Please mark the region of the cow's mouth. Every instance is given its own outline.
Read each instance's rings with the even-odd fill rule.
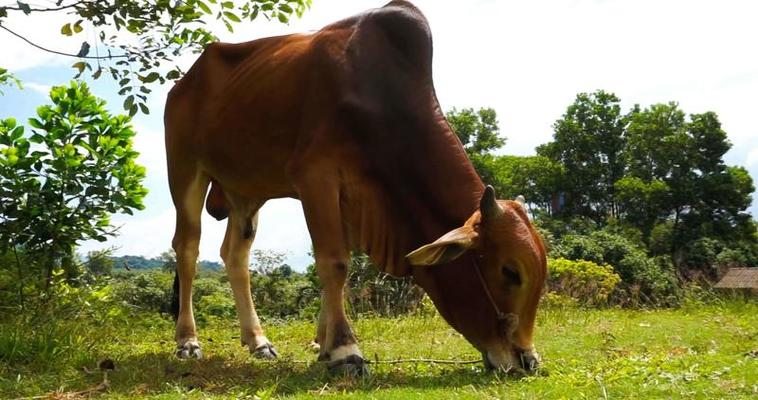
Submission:
[[[522,351],[517,354],[518,365],[503,365],[497,366],[491,361],[486,351],[481,353],[483,362],[486,370],[490,371],[499,370],[509,373],[525,373],[530,374],[535,373],[539,365],[539,360],[532,352]]]

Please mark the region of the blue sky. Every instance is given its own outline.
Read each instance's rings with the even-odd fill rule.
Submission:
[[[498,113],[502,134],[508,139],[502,153],[524,155],[533,154],[535,146],[551,140],[552,124],[579,93],[601,89],[617,93],[626,109],[637,103],[645,106],[660,102],[677,101],[686,113],[717,112],[734,148],[725,156],[727,164],[745,166],[758,183],[758,51],[758,25],[754,20],[758,7],[754,1],[642,0],[549,0],[536,2],[494,1],[453,2],[428,0],[415,2],[429,18],[435,45],[434,72],[436,89],[444,110],[453,107],[494,107]],[[139,135],[134,142],[148,171],[146,210],[133,216],[117,216],[113,221],[122,226],[121,235],[104,246],[116,246],[118,254],[139,254],[152,257],[169,248],[175,218],[166,186],[162,123],[162,111],[168,84],[150,98],[151,115],[133,119]],[[25,83],[24,91],[8,88],[0,99],[0,117],[14,116],[20,120],[33,115],[35,108],[44,103],[49,86],[68,81],[73,75],[72,60],[38,51],[5,33],[0,31],[0,65],[10,69]],[[259,231],[253,248],[287,252],[289,264],[302,269],[310,262],[310,243],[299,203],[293,200],[270,201],[261,211]],[[239,42],[272,35],[315,30],[328,23],[386,2],[371,0],[314,0],[312,9],[302,18],[285,25],[260,21],[237,28],[233,35],[219,30],[223,41]],[[76,52],[82,39],[63,38],[58,32],[64,18],[47,15],[31,20],[11,16],[7,26],[53,49]],[[216,260],[225,225],[205,217],[200,258]],[[106,99],[114,112],[120,111],[123,100],[114,95],[115,84],[105,78],[92,84],[95,94]],[[196,57],[189,54],[179,62],[186,69]],[[102,243],[85,243],[83,251],[104,247]],[[750,210],[755,216],[758,210],[755,200]]]

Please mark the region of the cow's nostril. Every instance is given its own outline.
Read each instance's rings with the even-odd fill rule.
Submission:
[[[525,371],[531,372],[536,370],[539,365],[539,361],[533,354],[529,352],[519,352],[519,358],[521,366]]]

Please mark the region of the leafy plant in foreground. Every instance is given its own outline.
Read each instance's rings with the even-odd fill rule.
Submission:
[[[50,93],[52,104],[37,108],[37,117],[29,120],[32,130],[31,135],[25,134],[25,129],[12,118],[0,120],[0,231],[0,252],[24,253],[26,260],[16,259],[18,265],[45,261],[46,287],[50,286],[54,270],[71,264],[74,249],[80,241],[92,239],[103,241],[116,232],[110,223],[110,214],[123,212],[128,214],[144,208],[142,201],[147,191],[142,185],[146,169],[135,162],[138,153],[132,149],[132,138],[135,134],[126,115],[111,115],[105,108],[105,102],[91,94],[86,84],[72,81],[68,86],[53,87]]]

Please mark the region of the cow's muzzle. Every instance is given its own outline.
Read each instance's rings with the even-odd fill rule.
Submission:
[[[525,351],[516,351],[515,356],[510,354],[507,356],[494,356],[486,352],[481,353],[486,370],[502,370],[508,372],[519,372],[534,373],[540,365],[540,359],[538,354],[532,350]]]

